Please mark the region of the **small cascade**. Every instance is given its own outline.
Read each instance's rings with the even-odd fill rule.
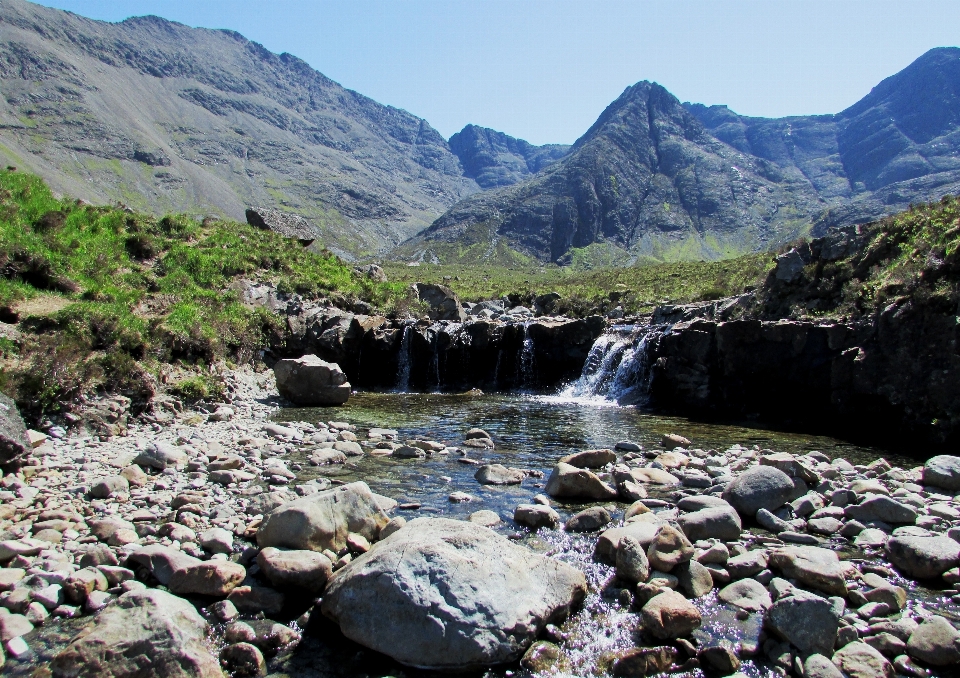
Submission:
[[[404,326],[401,340],[401,344],[398,355],[398,368],[396,390],[401,393],[408,392],[410,388],[411,358],[411,350],[413,326],[411,323]]]
[[[440,372],[439,349],[440,337],[442,326],[434,325],[428,331],[431,338],[431,360],[430,365],[432,384],[440,391],[441,383]]]
[[[518,374],[520,375],[520,388],[523,390],[529,390],[534,385],[535,379],[535,368],[534,345],[533,339],[530,335],[529,328],[530,323],[524,323],[524,331],[522,348],[518,358],[519,364]]]
[[[565,399],[587,399],[598,398],[623,404],[644,404],[648,398],[650,375],[649,349],[662,332],[662,327],[640,327],[625,325],[611,327],[597,339],[591,349],[579,379],[562,389],[558,395]]]

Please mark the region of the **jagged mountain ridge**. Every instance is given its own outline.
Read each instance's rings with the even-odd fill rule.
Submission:
[[[241,219],[248,205],[267,205],[304,215],[320,227],[326,243],[345,253],[377,252],[418,232],[458,199],[478,190],[443,137],[424,120],[346,89],[289,54],[276,55],[234,32],[191,28],[156,17],[136,17],[113,25],[18,0],[1,0],[0,7],[0,159],[43,176],[57,190],[94,202],[120,201],[155,213],[173,210],[219,214]]]
[[[511,185],[528,178],[569,153],[570,145],[554,144],[537,146],[494,130],[473,125],[468,125],[449,139],[450,148],[460,159],[466,176],[475,180],[482,189],[494,188]]]
[[[681,103],[657,83],[642,82],[627,89],[574,145],[570,153],[537,176],[516,185],[471,196],[451,208],[426,231],[400,248],[407,257],[438,258],[456,256],[449,244],[503,243],[541,261],[568,262],[578,249],[601,250],[608,260],[715,258],[747,250],[759,250],[810,232],[820,235],[831,227],[863,222],[906,208],[911,202],[930,201],[960,189],[960,48],[937,48],[926,53],[903,71],[883,81],[858,103],[839,114],[768,119],[740,116],[726,107]]]

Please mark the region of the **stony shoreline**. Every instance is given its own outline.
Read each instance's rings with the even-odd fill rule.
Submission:
[[[921,678],[960,662],[960,638],[952,612],[916,603],[914,585],[932,586],[953,608],[960,599],[960,458],[940,456],[915,469],[892,468],[882,459],[861,467],[815,453],[800,456],[734,445],[723,451],[701,449],[678,436],[666,436],[657,450],[623,441],[610,449],[579,451],[561,459],[542,482],[537,469],[516,469],[471,458],[496,445],[482,429],[465,430],[459,443],[399,439],[397,430],[352,427],[348,422],[270,422],[280,404],[272,374],[240,369],[225,376],[232,402],[210,413],[184,412],[165,425],[133,420],[124,434],[107,439],[54,434],[34,448],[29,463],[0,481],[0,634],[9,670],[48,664],[53,675],[127,675],[136,662],[150,664],[148,675],[164,675],[176,663],[189,676],[262,675],[270,657],[296,651],[316,609],[337,623],[346,637],[408,665],[451,670],[519,662],[525,672],[570,675],[599,671],[625,677],[697,669],[727,676],[749,661],[772,671],[807,677],[891,678],[894,672]],[[477,510],[466,520],[391,517],[398,502],[370,491],[366,484],[322,477],[298,483],[303,469],[287,457],[307,448],[305,463],[328,467],[358,456],[390,456],[412,462],[439,454],[475,463],[477,483],[529,487],[531,499],[515,507],[511,542],[501,533],[511,517]],[[578,663],[583,625],[600,598],[613,602],[635,645]],[[46,653],[34,639],[59,625],[91,623],[81,636]],[[737,621],[733,640],[715,641],[704,635],[712,609],[720,609]],[[524,546],[525,535],[538,532],[547,542],[565,543],[543,555]],[[454,487],[449,501],[470,501],[470,487]],[[432,635],[437,624],[456,633]],[[151,652],[129,650],[134,640]]]

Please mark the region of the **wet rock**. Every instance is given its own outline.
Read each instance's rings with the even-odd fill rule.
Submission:
[[[224,560],[212,560],[194,564],[175,571],[172,575],[168,585],[171,592],[178,595],[197,595],[221,597],[226,595],[240,584],[246,576],[246,570],[242,565]]]
[[[470,514],[468,517],[468,521],[472,523],[486,527],[492,527],[501,523],[503,521],[496,512],[489,510],[480,510]]]
[[[616,660],[612,668],[613,674],[619,678],[638,678],[660,674],[668,671],[676,658],[677,652],[675,648],[668,646],[661,646],[649,648],[634,648],[629,650]]]
[[[620,539],[619,546],[616,550],[616,569],[617,577],[628,582],[645,582],[649,576],[650,568],[644,546],[628,534]]]
[[[520,663],[522,667],[534,673],[541,673],[548,672],[557,664],[560,659],[560,651],[557,645],[550,642],[541,640],[533,643],[524,654]]]
[[[577,468],[566,463],[558,463],[553,470],[545,488],[548,495],[557,498],[575,498],[605,500],[611,500],[617,498],[617,491],[605,483],[589,470]]]
[[[739,670],[741,663],[739,659],[736,655],[730,648],[719,645],[714,645],[700,649],[697,653],[697,657],[701,667],[706,673],[724,676],[732,674]]]
[[[285,598],[283,594],[271,588],[258,586],[238,586],[230,592],[228,599],[241,614],[253,614],[262,613],[268,616],[274,616],[280,614],[285,604]]]
[[[576,568],[534,553],[503,538],[492,531],[463,521],[424,518],[415,520],[337,573],[329,585],[322,602],[322,613],[339,623],[342,633],[353,640],[411,666],[445,670],[485,666],[517,660],[544,624],[560,622],[586,595],[586,580]]]
[[[274,366],[277,388],[281,396],[293,403],[302,406],[338,406],[347,402],[351,392],[351,386],[338,364],[326,362],[314,355],[306,355],[300,358],[279,360]]]
[[[769,558],[769,567],[781,571],[786,578],[793,579],[807,586],[831,595],[846,596],[845,571],[835,551],[809,546],[790,546],[771,551]]]
[[[594,449],[573,453],[562,457],[559,461],[578,468],[589,468],[591,469],[602,468],[611,463],[615,463],[617,459],[616,453],[612,450],[608,449]]]
[[[265,516],[257,532],[257,542],[262,547],[270,546],[302,550],[322,551],[327,548],[339,553],[345,546],[348,533],[360,534],[369,540],[376,540],[380,530],[389,520],[364,482],[355,482],[340,487],[311,494],[278,507]]]
[[[753,519],[760,509],[775,510],[788,501],[794,491],[794,483],[786,473],[772,466],[757,466],[744,472],[728,485],[722,494],[722,498],[733,506],[741,516]]]
[[[262,653],[256,646],[249,643],[236,643],[223,648],[220,653],[220,661],[223,667],[235,678],[254,678],[266,675],[266,663]]]
[[[671,573],[677,577],[679,588],[689,597],[695,599],[708,594],[713,588],[713,579],[709,570],[694,559],[678,564]]]
[[[803,652],[814,652],[822,654],[829,654],[835,645],[839,623],[838,616],[831,602],[821,597],[799,590],[794,590],[790,595],[779,598],[767,610],[765,616],[765,624],[782,639],[789,642]]]
[[[525,473],[521,469],[508,468],[500,464],[491,464],[480,467],[473,477],[481,484],[488,485],[513,485],[520,484],[525,477]]]
[[[862,642],[853,642],[844,646],[833,655],[833,663],[838,668],[849,678],[894,678],[895,672],[893,665],[877,650]]]
[[[694,551],[692,544],[680,531],[669,525],[662,525],[658,531],[655,538],[648,547],[647,556],[652,568],[665,572],[669,572],[677,565],[692,559]]]
[[[768,562],[768,554],[763,550],[758,549],[727,559],[726,568],[733,580],[743,579],[741,578],[755,576],[767,568]]]
[[[923,621],[910,636],[907,645],[907,651],[910,656],[931,666],[960,666],[960,632],[945,618],[939,615],[932,615]]]
[[[720,590],[718,597],[722,601],[751,612],[757,612],[769,608],[772,603],[771,597],[765,586],[753,579],[744,579],[731,584]]]
[[[922,473],[922,484],[955,492],[960,490],[960,457],[949,455],[939,455],[931,458],[925,463]]]
[[[513,518],[515,522],[535,530],[542,528],[556,529],[559,525],[561,519],[559,514],[551,507],[538,504],[521,504],[516,507]]]
[[[906,645],[903,641],[889,633],[881,633],[865,637],[862,641],[887,656],[896,656],[902,654],[906,651]]]
[[[886,584],[874,588],[866,592],[865,597],[869,602],[886,604],[891,610],[896,611],[903,609],[907,600],[907,593],[902,587]]]
[[[729,507],[720,507],[706,508],[679,516],[678,522],[685,535],[692,541],[698,541],[702,539],[713,538],[725,541],[733,541],[739,538],[742,530],[741,520],[735,509]]]
[[[918,579],[930,579],[939,576],[948,570],[960,564],[960,543],[946,537],[905,537],[893,537],[886,543],[886,553],[891,563],[908,576]]]
[[[914,524],[918,515],[916,510],[892,498],[882,495],[868,495],[868,498],[859,504],[849,505],[843,510],[846,517],[857,520],[865,524],[877,521],[894,524]]]
[[[589,532],[596,531],[611,522],[611,517],[608,511],[602,507],[592,507],[579,512],[570,518],[565,524],[565,530],[569,532]]]
[[[207,624],[190,603],[158,589],[126,592],[100,613],[91,629],[75,638],[51,663],[52,675],[57,678],[101,678],[105,676],[136,676],[140,678],[166,678],[172,676],[203,678],[222,678],[223,674],[216,658],[211,654],[206,642]]]
[[[681,594],[671,590],[667,590],[651,598],[641,609],[641,615],[645,630],[658,639],[665,640],[686,636],[699,627],[702,622],[700,612]]]
[[[649,467],[635,468],[629,469],[629,476],[635,483],[672,486],[681,484],[680,479],[665,470]]]

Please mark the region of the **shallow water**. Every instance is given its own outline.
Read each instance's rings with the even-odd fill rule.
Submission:
[[[356,393],[345,407],[325,409],[284,409],[275,418],[280,421],[349,421],[361,429],[373,426],[398,429],[400,441],[417,437],[457,446],[469,428],[478,426],[491,434],[498,446],[492,451],[467,450],[470,459],[541,471],[547,476],[558,458],[575,450],[614,446],[619,440],[632,440],[647,449],[656,449],[663,434],[676,433],[690,439],[696,448],[723,450],[735,444],[800,454],[814,450],[861,465],[883,456],[894,465],[912,467],[921,462],[901,454],[851,444],[832,438],[737,425],[710,424],[646,413],[631,407],[620,407],[600,398],[569,399],[553,396]],[[512,523],[513,508],[543,491],[546,478],[529,478],[519,486],[497,487],[480,485],[473,477],[477,466],[462,463],[458,454],[414,460],[367,456],[338,468],[317,469],[304,465],[303,479],[319,474],[334,475],[342,481],[365,480],[373,490],[403,502],[421,503],[420,511],[399,511],[409,519],[425,514],[462,518],[480,509],[494,510],[505,521],[494,529],[538,550],[571,563],[585,572],[591,589],[582,611],[566,623],[563,630],[571,636],[563,646],[562,676],[602,675],[612,653],[635,646],[639,640],[638,615],[617,604],[612,567],[594,561],[592,554],[597,535],[574,535],[546,530],[534,536]],[[342,639],[335,629],[325,624],[309,635],[294,656],[273,661],[271,675],[419,675]],[[716,591],[696,602],[705,620],[696,638],[735,644],[740,638],[755,638],[763,621],[757,614],[738,621],[732,608],[717,602]],[[944,605],[944,597],[939,592],[917,589],[915,605]],[[772,667],[747,660],[741,670],[753,677],[773,675]],[[555,504],[564,519],[585,507],[583,503]],[[447,496],[454,491],[466,492],[476,498],[469,503],[451,504]],[[489,676],[523,675],[524,670],[514,667],[487,672]],[[872,554],[849,552],[846,557],[868,557]],[[626,504],[619,504],[615,520],[621,517]],[[841,550],[841,540],[832,547]]]

